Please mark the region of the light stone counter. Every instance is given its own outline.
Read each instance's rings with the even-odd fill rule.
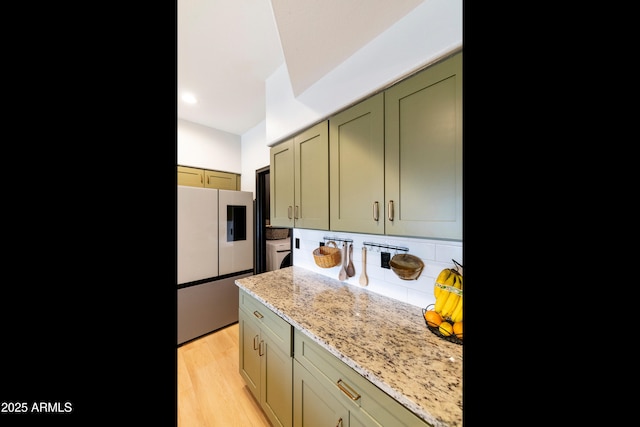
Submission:
[[[285,320],[325,348],[419,417],[435,427],[462,427],[462,385],[463,355],[462,346],[447,341],[433,334],[426,327],[421,308],[374,293],[358,286],[339,281],[297,266],[293,266],[236,280],[236,285],[256,298]]]

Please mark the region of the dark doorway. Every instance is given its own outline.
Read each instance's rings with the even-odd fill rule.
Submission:
[[[254,266],[254,274],[259,274],[267,271],[267,257],[266,232],[267,224],[270,224],[270,165],[256,170],[256,181],[255,218],[255,222],[254,226],[255,230]],[[293,249],[283,262],[280,268],[282,268],[293,265]],[[289,237],[291,244],[291,248],[293,248],[293,234],[292,229],[289,229]]]
[[[270,218],[270,165],[256,170],[256,206],[255,223],[254,227],[256,231],[255,244],[255,261],[254,274],[259,274],[266,271],[266,225]]]

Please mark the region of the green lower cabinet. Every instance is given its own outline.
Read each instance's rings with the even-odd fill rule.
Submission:
[[[370,427],[381,426],[376,421],[361,411],[357,405],[346,405],[341,402],[341,398],[331,386],[331,384],[325,384],[322,378],[317,378],[298,362],[294,360],[294,427],[325,427],[329,426],[344,427]]]
[[[261,404],[273,426],[292,427],[292,365],[293,359],[288,355],[277,348],[266,343],[264,347],[264,368],[262,372],[261,385]]]
[[[342,419],[342,426],[422,427],[429,427],[429,425],[335,356],[298,330],[294,328],[294,427],[306,427],[319,425],[328,426],[341,426],[340,419]],[[317,425],[311,415],[319,417],[316,412],[327,412],[324,416],[333,418]]]
[[[267,308],[254,300],[251,307],[242,303],[250,298],[241,292],[241,303],[239,311],[239,371],[249,389],[260,405],[273,426],[282,427],[291,427],[293,414],[292,410],[293,394],[293,359],[291,353],[291,326]]]
[[[239,300],[239,371],[249,389],[274,427],[431,427],[409,410],[298,329],[293,327],[254,297],[240,289]]]
[[[247,315],[243,310],[239,310],[239,338],[240,344],[239,355],[239,359],[240,372],[244,379],[247,386],[257,400],[260,400],[261,360],[258,351],[260,340],[260,326]]]

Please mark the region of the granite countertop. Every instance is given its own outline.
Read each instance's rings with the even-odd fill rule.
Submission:
[[[235,280],[236,285],[256,298],[285,320],[325,348],[419,417],[435,427],[462,427],[462,385],[463,355],[462,346],[447,341],[435,335],[426,327],[421,308],[380,295],[358,286],[336,280],[298,266],[293,266]]]

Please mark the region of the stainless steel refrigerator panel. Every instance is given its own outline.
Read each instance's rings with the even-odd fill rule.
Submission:
[[[183,186],[178,186],[177,221],[177,283],[181,284],[215,277],[219,275],[218,242],[219,238],[218,215],[218,190],[203,188]]]
[[[248,273],[223,279],[178,289],[178,301],[177,341],[178,345],[234,323],[238,321],[238,288],[235,284],[235,280],[253,275]]]

